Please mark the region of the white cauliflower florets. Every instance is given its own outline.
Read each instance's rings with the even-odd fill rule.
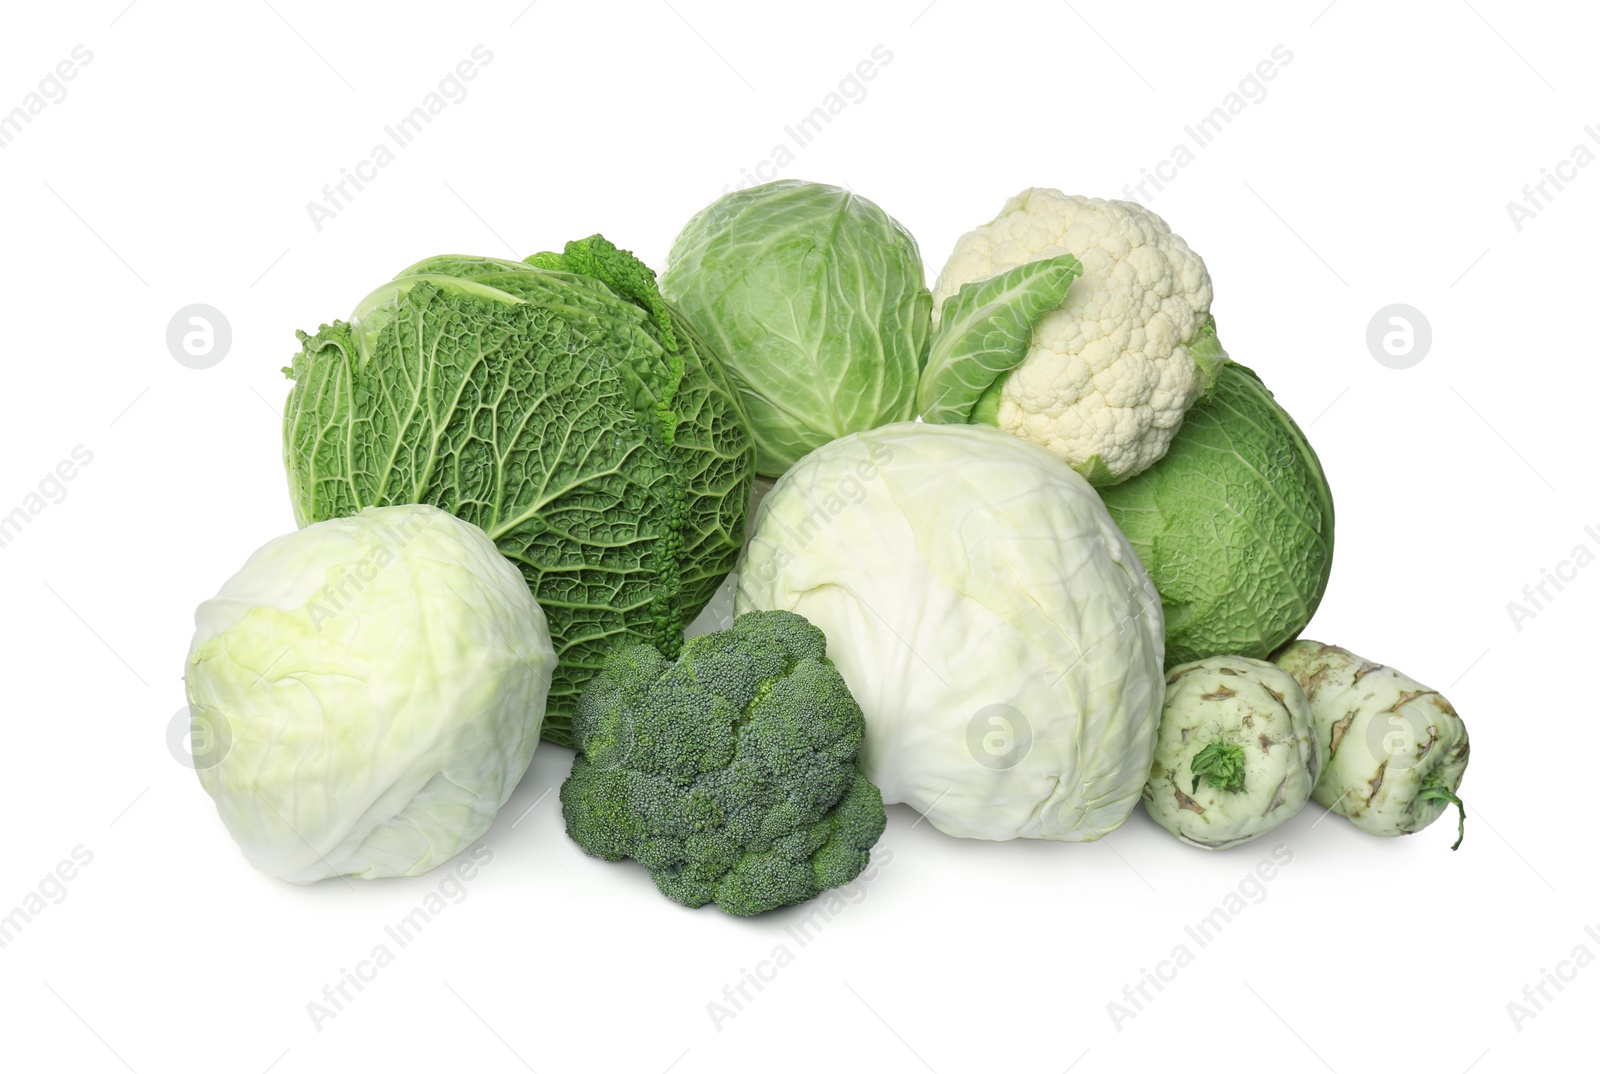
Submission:
[[[965,284],[985,280],[1025,264],[1070,253],[1082,261],[1083,275],[1070,286],[1064,304],[1039,319],[1024,361],[1011,373],[1001,390],[996,420],[1001,429],[1049,448],[1098,484],[1110,484],[1137,474],[1163,457],[1185,414],[1202,393],[1207,378],[1191,353],[1208,319],[1213,286],[1203,261],[1155,213],[1135,203],[1066,195],[1054,189],[1032,188],[1009,200],[997,218],[960,238],[934,289],[934,323],[937,327],[943,303]]]

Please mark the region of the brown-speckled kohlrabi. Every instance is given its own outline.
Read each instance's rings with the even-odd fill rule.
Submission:
[[[1316,801],[1371,834],[1394,837],[1423,830],[1453,805],[1458,809],[1458,835],[1452,849],[1459,848],[1464,832],[1465,808],[1457,793],[1470,757],[1467,729],[1452,705],[1440,694],[1392,668],[1369,661],[1339,647],[1299,640],[1276,655],[1275,662],[1295,677],[1309,700],[1318,735],[1331,749],[1331,758],[1313,790]]]
[[[1262,836],[1289,820],[1306,804],[1329,755],[1315,733],[1310,705],[1293,677],[1270,663],[1237,656],[1220,656],[1181,665],[1169,673],[1154,762],[1142,796],[1149,815],[1184,843],[1207,849],[1224,849]]]

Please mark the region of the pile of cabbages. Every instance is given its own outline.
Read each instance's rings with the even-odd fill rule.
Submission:
[[[1454,806],[1469,754],[1465,726],[1446,699],[1397,671],[1300,636],[1320,602],[1332,567],[1334,505],[1309,441],[1253,371],[1229,358],[1210,312],[1213,284],[1201,258],[1155,214],[1138,205],[1030,188],[960,240],[930,293],[914,237],[871,201],[831,185],[785,180],[726,195],[688,221],[660,276],[599,235],[518,262],[451,255],[419,262],[362,300],[350,318],[301,334],[283,426],[290,490],[300,529],[267,545],[199,611],[186,678],[200,780],[252,865],[291,881],[415,874],[439,865],[483,835],[523,774],[540,737],[577,751],[560,799],[569,836],[596,858],[638,861],[668,898],[747,915],[801,902],[859,875],[885,825],[884,803],[906,803],[953,837],[1092,841],[1119,827],[1137,804],[1186,844],[1216,850],[1261,837],[1314,799],[1374,835],[1412,834]]]

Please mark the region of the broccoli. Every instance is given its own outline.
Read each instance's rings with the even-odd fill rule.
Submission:
[[[882,795],[854,764],[865,734],[864,716],[840,674],[826,657],[826,636],[803,618],[781,610],[743,614],[729,629],[689,639],[674,662],[646,643],[615,647],[581,694],[573,718],[579,753],[560,794],[568,835],[589,854],[611,861],[632,858],[645,866],[664,895],[690,908],[714,902],[727,913],[744,916],[798,903],[855,879],[886,824]]]

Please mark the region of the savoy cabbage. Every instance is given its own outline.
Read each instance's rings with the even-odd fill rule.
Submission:
[[[675,656],[685,627],[713,594],[739,555],[755,457],[742,410],[718,359],[659,296],[651,270],[598,235],[521,262],[453,255],[430,259],[405,270],[362,302],[348,321],[323,325],[316,335],[299,334],[303,347],[286,372],[294,382],[284,413],[285,455],[297,522],[304,525],[382,505],[433,504],[483,529],[522,572],[548,619],[557,659],[543,737],[571,746],[571,710],[579,691],[614,643],[641,640]]]

